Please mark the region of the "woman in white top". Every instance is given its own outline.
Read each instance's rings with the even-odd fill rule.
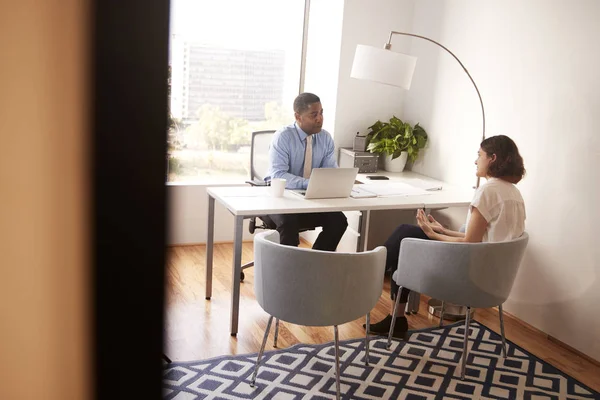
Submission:
[[[523,178],[525,171],[523,160],[515,143],[508,136],[500,135],[487,138],[481,143],[475,163],[477,167],[476,176],[488,179],[476,191],[469,208],[466,223],[466,229],[464,233],[446,229],[430,215],[425,215],[424,210],[418,210],[416,218],[418,225],[400,225],[385,243],[387,250],[386,269],[393,271],[397,270],[401,240],[407,237],[456,242],[498,242],[511,240],[521,236],[524,231],[525,209],[522,197],[515,185]],[[391,314],[383,320],[370,326],[370,333],[388,335],[391,323]],[[394,330],[394,336],[404,338],[409,327],[405,316],[397,318]],[[400,293],[399,311],[397,315],[402,315],[409,291],[404,287]],[[391,286],[392,300],[399,288],[392,279]]]

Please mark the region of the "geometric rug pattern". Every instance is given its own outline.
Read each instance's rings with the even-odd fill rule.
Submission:
[[[507,340],[508,359],[502,357],[500,336],[478,322],[473,322],[470,329],[469,354],[465,380],[460,380],[460,369],[464,332],[463,321],[452,325],[413,331],[407,342],[393,341],[390,351],[385,349],[386,338],[371,335],[370,348],[370,367],[364,365],[364,339],[356,339],[340,342],[341,390],[343,399],[584,399],[600,399],[600,394],[596,392]],[[319,345],[296,345],[286,349],[272,351],[264,353],[255,389],[249,385],[256,360],[256,354],[219,357],[207,360],[188,362],[175,362],[165,366],[163,377],[163,397],[170,400],[215,399],[276,399],[280,400],[307,399],[335,399],[335,365],[333,342]]]

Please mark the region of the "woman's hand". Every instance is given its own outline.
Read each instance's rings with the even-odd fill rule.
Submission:
[[[445,234],[445,228],[436,220],[434,218],[430,213],[427,217],[429,223],[432,228],[436,233]]]
[[[435,239],[437,235],[427,217],[422,209],[419,209],[416,216],[417,222],[419,226],[427,236],[431,239]]]

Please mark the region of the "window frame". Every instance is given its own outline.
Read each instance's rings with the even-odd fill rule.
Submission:
[[[311,0],[304,0],[304,10],[302,31],[301,50],[299,78],[298,94],[302,93],[304,89],[306,77],[306,61],[307,51],[310,9]],[[220,186],[222,185],[227,186],[238,183],[243,183],[248,177],[242,177],[239,182],[235,182],[229,181],[222,183],[211,182],[201,179],[190,181],[169,181],[169,166],[170,151],[167,147],[165,183],[168,186]],[[169,111],[171,106],[169,99]],[[184,57],[188,56],[184,53]],[[189,95],[189,90],[186,91]]]

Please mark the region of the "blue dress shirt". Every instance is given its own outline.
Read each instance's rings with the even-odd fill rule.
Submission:
[[[295,123],[282,128],[275,133],[269,151],[269,169],[265,180],[269,180],[272,178],[281,178],[286,179],[286,189],[306,189],[310,180],[303,178],[304,163],[307,134]],[[312,135],[312,168],[333,168],[338,166],[334,154],[334,143],[330,134],[324,130],[319,131],[321,132]]]

